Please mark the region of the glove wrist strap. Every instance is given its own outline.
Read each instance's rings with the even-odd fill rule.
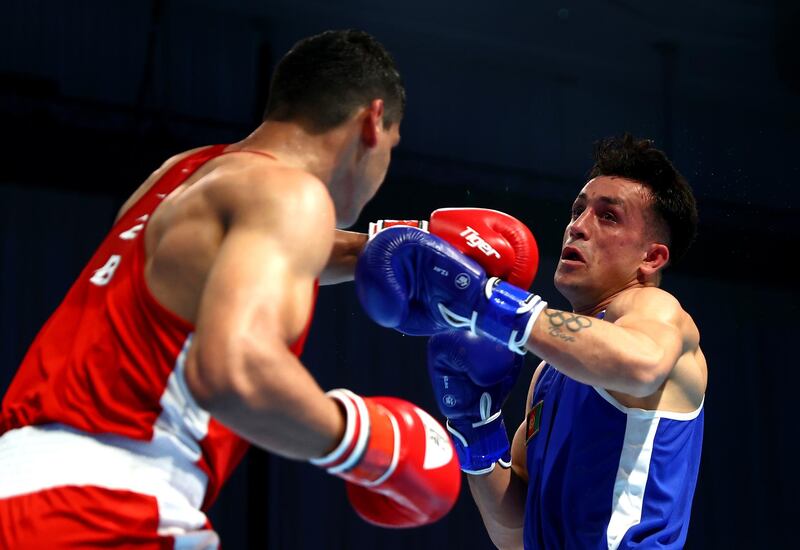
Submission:
[[[475,422],[466,419],[454,420],[448,419],[446,426],[454,445],[462,469],[465,473],[473,475],[482,475],[490,473],[498,462],[503,467],[507,468],[511,466],[510,445],[503,418],[502,412],[499,410],[488,419]]]
[[[478,333],[506,346],[509,350],[521,355],[526,353],[525,345],[532,329],[541,312],[547,307],[547,303],[538,295],[530,293],[495,277],[488,280],[485,289],[486,302],[477,316],[476,327]]]
[[[399,460],[399,429],[396,418],[390,411],[345,389],[337,389],[327,392],[328,396],[336,400],[345,410],[345,433],[340,443],[329,453],[322,457],[309,459],[310,463],[325,469],[329,473],[365,487],[372,487],[380,485],[394,473]]]
[[[370,222],[368,229],[368,240],[371,240],[382,230],[397,226],[408,226],[418,228],[425,232],[429,232],[429,222],[425,220],[391,220],[388,219],[384,220],[379,220],[375,222]]]

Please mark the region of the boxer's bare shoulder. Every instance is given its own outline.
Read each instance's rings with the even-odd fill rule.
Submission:
[[[674,296],[664,290],[654,287],[643,287],[629,290],[623,293],[608,306],[605,320],[637,330],[641,330],[656,340],[667,332],[673,332],[680,339],[681,351],[662,388],[653,395],[643,398],[636,398],[615,392],[611,392],[624,406],[646,409],[655,409],[682,412],[691,412],[699,407],[705,393],[707,382],[707,368],[705,358],[699,345],[700,339],[699,331],[693,319]]]
[[[291,262],[290,271],[313,279],[322,271],[333,244],[334,224],[333,204],[325,186],[316,178],[307,172],[283,165],[270,158],[253,154],[225,154],[210,161],[168,196],[152,215],[145,233],[145,243],[147,254],[146,280],[151,292],[169,309],[187,320],[195,321],[203,289],[210,271],[217,260],[224,242],[233,230],[250,233],[252,246],[271,247],[273,259]],[[297,225],[298,219],[317,221],[313,224]],[[295,246],[302,241],[303,247]]]
[[[145,195],[150,188],[176,163],[206,147],[201,147],[188,150],[173,156],[168,159],[144,181],[126,201],[120,209],[115,219],[115,222],[119,220],[129,208]]]

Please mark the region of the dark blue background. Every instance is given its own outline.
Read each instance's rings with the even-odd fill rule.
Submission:
[[[420,2],[200,0],[101,1],[10,0],[0,7],[0,389],[5,388],[31,340],[100,241],[125,197],[166,157],[191,146],[239,140],[259,121],[271,68],[296,39],[330,28],[358,27],[374,33],[394,54],[405,78],[409,100],[400,144],[385,186],[355,228],[377,217],[423,217],[436,207],[470,205],[501,209],[523,219],[537,235],[543,260],[534,288],[556,306],[568,307],[553,289],[551,280],[569,207],[591,164],[591,144],[598,138],[627,131],[651,138],[669,154],[695,188],[701,214],[700,237],[685,263],[667,272],[663,286],[676,294],[698,323],[709,366],[705,446],[687,548],[793,548],[798,487],[795,400],[799,364],[795,352],[800,322],[797,281],[800,121],[800,4],[789,0],[677,1],[653,3],[619,0],[594,1]],[[341,482],[310,467],[252,451],[211,513],[226,548],[335,549],[492,548],[466,489],[454,511],[440,524],[412,531],[384,531],[364,524],[348,507]],[[424,341],[377,328],[360,311],[351,285],[322,289],[304,362],[325,388],[345,386],[361,393],[401,395],[435,412],[424,368]],[[506,408],[509,427],[521,420],[526,383],[520,383]]]

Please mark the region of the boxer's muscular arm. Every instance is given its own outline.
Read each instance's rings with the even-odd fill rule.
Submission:
[[[526,447],[526,424],[524,420],[515,432],[511,445],[512,465],[510,469],[495,467],[491,474],[480,476],[468,476],[471,493],[478,507],[488,533],[493,543],[502,550],[523,548],[523,536],[525,505],[528,481]],[[526,417],[531,404],[534,388],[544,364],[543,361],[537,368],[532,378],[526,402]]]
[[[194,338],[186,368],[187,385],[197,401],[217,419],[256,445],[286,457],[301,459],[320,456],[334,447],[343,434],[343,417],[337,405],[327,397],[289,348],[305,327],[313,298],[313,283],[327,261],[333,243],[334,223],[333,207],[324,185],[306,174],[286,169],[277,174],[275,169],[265,176],[251,170],[232,176],[232,183],[208,187],[209,200],[219,213],[225,232],[203,290]],[[280,185],[263,185],[264,181],[280,180]],[[314,220],[314,223],[297,223],[297,220]]]
[[[470,490],[479,510],[488,533],[493,543],[502,550],[523,548],[523,534],[525,499],[528,484],[520,474],[519,466],[515,463],[517,456],[515,449],[517,440],[520,436],[520,430],[524,435],[524,426],[520,426],[512,444],[512,468],[495,467],[491,473],[479,476],[475,475],[468,476]]]
[[[354,280],[355,268],[358,257],[367,241],[367,234],[341,230],[337,230],[335,234],[333,248],[328,262],[323,272],[320,277],[320,284],[324,285],[335,284]]]
[[[546,309],[536,321],[527,343],[527,348],[568,376],[580,382],[637,397],[648,397],[660,388],[672,371],[681,356],[688,351],[684,326],[687,316],[675,298],[660,289],[648,287],[630,291],[613,302],[607,310],[606,321],[565,311]]]

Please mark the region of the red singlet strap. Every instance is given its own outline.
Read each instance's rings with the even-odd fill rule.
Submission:
[[[224,151],[220,154],[240,153],[241,152],[246,153],[250,153],[265,156],[274,160],[278,160],[275,156],[269,153],[260,151],[245,149],[239,149],[241,150],[236,150]]]

